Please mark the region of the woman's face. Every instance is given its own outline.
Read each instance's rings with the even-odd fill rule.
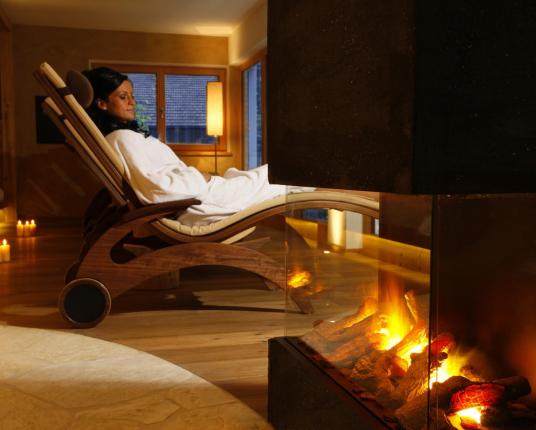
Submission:
[[[130,81],[126,80],[109,95],[107,100],[98,99],[97,106],[111,115],[123,121],[133,121],[135,118],[135,108],[136,104],[133,92],[133,87]]]

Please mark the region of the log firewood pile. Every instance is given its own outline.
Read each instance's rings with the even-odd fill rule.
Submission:
[[[532,388],[526,378],[519,376],[485,382],[475,369],[459,365],[455,374],[447,374],[448,360],[455,356],[456,343],[453,335],[449,333],[439,334],[428,344],[427,324],[419,317],[414,295],[410,292],[405,295],[406,310],[411,320],[405,335],[393,344],[388,339],[391,326],[390,316],[380,312],[377,300],[370,298],[365,299],[357,311],[334,322],[318,321],[312,330],[300,338],[353,383],[368,390],[382,406],[393,411],[402,428],[406,430],[449,429],[504,429],[506,423],[521,421],[531,423],[518,428],[536,429],[536,414],[521,403],[515,403],[515,400],[530,393]],[[430,401],[434,406],[428,415]]]

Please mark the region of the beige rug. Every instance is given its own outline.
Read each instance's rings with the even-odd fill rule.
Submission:
[[[74,430],[97,429],[102,430],[141,429],[189,429],[210,430],[271,429],[269,425],[260,416],[229,394],[184,369],[149,354],[120,345],[76,334],[56,331],[6,326],[0,326],[0,429],[35,429]]]

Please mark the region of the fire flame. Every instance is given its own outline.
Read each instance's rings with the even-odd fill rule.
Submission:
[[[420,321],[411,323],[404,314],[403,310],[399,310],[395,307],[390,308],[388,315],[383,315],[384,325],[374,332],[378,336],[379,340],[376,344],[377,350],[393,350],[399,358],[404,359],[408,365],[411,361],[411,354],[422,352],[426,347],[428,343],[428,338],[427,331]],[[410,341],[406,338],[411,331],[414,331]]]
[[[439,363],[438,366],[431,370],[429,382],[429,388],[431,389],[434,383],[443,383],[451,377],[464,374],[463,368],[466,366],[469,358],[469,353],[464,354],[458,351],[450,351],[447,358]],[[476,380],[481,379],[474,376],[476,375],[471,375],[472,380]]]
[[[411,329],[410,323],[404,315],[405,310],[403,304],[395,301],[391,301],[383,304],[383,314],[382,316],[383,326],[376,330],[377,334],[382,335],[381,340],[378,345],[377,349],[382,350],[389,350],[400,342]]]
[[[419,315],[413,291],[404,292],[404,286],[394,277],[389,277],[383,284],[379,292],[379,312],[381,324],[373,333],[369,339],[376,349],[392,351],[399,358],[405,361],[408,366],[411,362],[411,354],[415,353],[422,352],[428,343],[428,337],[426,328]]]
[[[375,331],[374,333],[380,335],[380,340],[377,344],[377,350],[389,350],[396,345],[401,341],[403,337],[397,333],[398,326],[397,328],[395,325],[395,329],[392,334],[390,327],[383,327]]]
[[[288,274],[287,281],[288,287],[295,288],[300,288],[309,285],[311,282],[312,277],[310,272],[306,271],[299,270],[295,270]]]
[[[431,389],[434,383],[442,383],[449,379],[449,378],[453,376],[460,375],[461,368],[465,365],[465,359],[462,357],[456,356],[453,354],[440,363],[439,366],[431,371],[429,385]]]
[[[411,355],[413,354],[422,353],[423,351],[426,347],[428,343],[428,340],[426,335],[424,335],[420,340],[420,341],[403,350],[399,353],[396,355],[398,355],[409,363],[411,362]]]

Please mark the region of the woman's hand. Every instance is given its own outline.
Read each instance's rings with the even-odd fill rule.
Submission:
[[[201,172],[204,178],[207,183],[211,180],[212,176],[211,174],[205,172]]]

